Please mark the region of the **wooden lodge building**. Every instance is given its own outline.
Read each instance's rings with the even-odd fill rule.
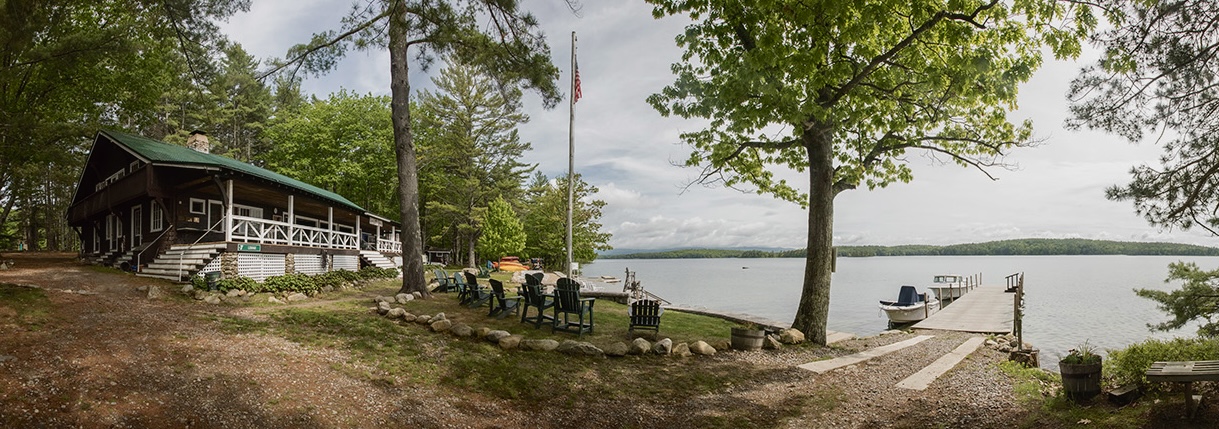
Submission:
[[[340,195],[253,165],[209,153],[208,139],[201,131],[192,133],[185,147],[119,132],[101,131],[96,135],[67,214],[69,223],[81,236],[83,258],[94,263],[133,269],[141,276],[165,278],[178,281],[209,272],[220,272],[225,276],[240,275],[260,280],[285,273],[314,274],[334,270],[358,270],[362,266],[401,267],[398,223],[369,212]]]

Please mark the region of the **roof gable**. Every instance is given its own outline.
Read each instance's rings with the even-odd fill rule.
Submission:
[[[266,169],[232,159],[227,157],[199,152],[188,148],[134,135],[113,131],[100,131],[99,133],[135,155],[154,165],[183,165],[213,167],[241,173],[279,184],[343,205],[360,212],[365,212],[364,209],[340,195]]]

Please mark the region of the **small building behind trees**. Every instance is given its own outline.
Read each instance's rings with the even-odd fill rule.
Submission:
[[[120,132],[101,131],[96,135],[67,213],[68,221],[81,237],[83,258],[93,263],[131,268],[143,276],[181,280],[208,272],[221,272],[225,276],[241,275],[259,280],[287,273],[313,274],[340,269],[354,270],[370,265],[385,268],[401,267],[400,223],[367,211],[338,194],[247,163],[210,153],[206,134],[193,131],[185,147]]]

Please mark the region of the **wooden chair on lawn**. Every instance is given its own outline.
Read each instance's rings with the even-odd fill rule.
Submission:
[[[554,301],[542,292],[542,286],[539,281],[536,283],[528,281],[531,275],[526,275],[527,282],[523,287],[523,304],[521,312],[521,323],[533,323],[536,329],[540,327],[543,323],[548,323],[553,324],[554,318],[546,314],[546,310],[554,307]],[[536,315],[532,317],[528,316],[530,307],[536,309]]]
[[[434,275],[438,283],[438,285],[435,291],[440,292],[448,292],[457,289],[453,281],[443,269],[434,269]]]
[[[483,288],[478,284],[476,275],[472,273],[463,271],[467,287],[470,293],[468,307],[473,308],[477,308],[485,303],[489,303],[492,296],[491,291]]]
[[[560,278],[555,291],[554,308],[554,319],[551,330],[561,330],[569,332],[576,332],[580,337],[585,332],[593,333],[594,324],[593,308],[595,304],[595,298],[581,298],[580,293],[580,285],[572,279]],[[559,319],[562,313],[562,320]],[[574,316],[575,321],[571,320]]]
[[[452,287],[458,291],[459,304],[464,305],[468,305],[471,298],[471,290],[464,277],[459,273],[454,273],[451,283]]]
[[[491,286],[492,293],[491,306],[488,316],[497,316],[497,318],[502,319],[510,312],[516,314],[519,310],[522,297],[518,295],[510,297],[506,295],[502,282],[495,279],[490,279],[489,282]]]
[[[658,333],[660,322],[661,307],[658,301],[645,299],[636,301],[631,304],[629,310],[629,324],[628,333],[632,333],[635,329],[650,330]]]

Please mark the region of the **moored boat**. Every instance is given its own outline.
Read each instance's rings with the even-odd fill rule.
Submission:
[[[968,286],[963,276],[957,275],[937,275],[933,277],[933,282],[932,286],[928,287],[936,296],[939,300],[955,300],[968,292]]]
[[[520,262],[518,257],[504,257],[497,263],[493,265],[500,271],[512,272],[529,270],[530,268],[521,263]]]
[[[905,285],[901,287],[897,301],[880,300],[880,309],[884,310],[892,324],[900,324],[916,322],[923,320],[940,309],[940,301],[926,293],[919,294],[914,286]]]

